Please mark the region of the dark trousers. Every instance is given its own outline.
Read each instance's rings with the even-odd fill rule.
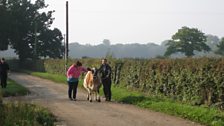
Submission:
[[[111,79],[109,78],[105,78],[107,79],[102,79],[103,88],[104,94],[106,98],[107,101],[110,101],[111,99],[111,94],[112,96],[111,91]]]
[[[2,73],[0,74],[1,84],[2,88],[6,88],[7,84],[7,73],[5,74],[6,73]]]
[[[75,82],[68,82],[68,88],[69,86],[68,91],[68,97],[71,98],[72,98],[72,92],[73,94],[73,99],[76,99],[77,90],[78,82],[79,81]]]

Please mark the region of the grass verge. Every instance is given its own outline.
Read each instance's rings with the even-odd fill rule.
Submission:
[[[47,79],[57,83],[67,84],[67,80],[66,76],[54,74],[39,72],[35,72],[23,70],[22,72],[32,75],[38,77],[45,79]],[[83,81],[81,78],[79,81],[79,85],[78,86],[82,88],[82,85]]]
[[[0,89],[2,93],[3,98],[4,97],[13,96],[21,96],[25,95],[29,93],[28,89],[20,85],[14,81],[10,79],[8,79],[8,81],[7,88]]]
[[[211,108],[200,106],[194,106],[177,102],[176,102],[172,100],[153,96],[145,96],[142,94],[138,92],[134,91],[130,91],[126,89],[118,87],[112,87],[113,99],[114,99],[119,102],[131,104],[144,108],[173,115],[177,116],[190,120],[203,124],[211,126],[224,126],[224,112],[219,110],[215,108]]]
[[[1,104],[0,109],[0,121],[2,126],[53,126],[56,119],[48,110],[37,106],[32,104],[22,103],[8,103],[6,104]]]
[[[22,72],[35,76],[42,78],[51,80],[58,83],[65,83],[66,81],[66,76],[59,75],[55,74],[51,74],[42,72],[35,72],[24,70],[22,70]]]
[[[24,87],[9,79],[8,82],[7,88],[3,89],[0,88],[0,122],[2,126],[53,126],[56,121],[56,118],[46,109],[32,104],[24,103],[14,103],[10,102],[6,103],[3,103],[3,97],[10,96],[26,95],[29,91]]]
[[[127,90],[128,89],[120,87],[114,86],[112,86],[112,95],[113,99],[119,102],[136,105],[137,106],[148,109],[173,115],[177,116],[207,125],[212,126],[224,126],[224,112],[219,110],[215,108],[211,108],[200,106],[194,106],[177,102],[169,99],[152,96],[147,95],[147,96],[140,92]],[[58,75],[53,75],[48,73],[32,72],[31,71],[31,75],[37,76],[57,82],[65,83],[66,78],[64,76]]]

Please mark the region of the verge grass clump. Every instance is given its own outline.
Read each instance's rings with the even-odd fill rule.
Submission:
[[[1,109],[1,115],[0,119],[1,125],[6,126],[28,126],[53,126],[56,119],[48,110],[37,106],[33,104],[21,103],[5,103],[7,104],[3,104],[0,109]]]
[[[203,124],[211,126],[223,126],[224,124],[224,112],[215,108],[203,106],[194,106],[189,104],[178,102],[172,99],[164,97],[153,96],[149,95],[145,95],[144,93],[125,89],[125,88],[114,86],[113,85],[112,90],[113,95],[112,96],[116,101],[124,103],[131,104],[144,108],[173,115],[177,116],[194,121]]]
[[[9,102],[3,103],[3,97],[14,96],[23,95],[27,95],[25,94],[29,93],[28,89],[9,79],[8,82],[7,88],[2,89],[1,87],[0,90],[0,125],[3,126],[53,126],[56,121],[56,118],[46,109],[33,104],[24,103],[16,102]]]
[[[14,81],[10,79],[8,81],[7,88],[5,88],[1,89],[1,92],[3,93],[1,93],[3,97],[14,96],[21,96],[26,95],[30,93],[28,89],[20,85]]]

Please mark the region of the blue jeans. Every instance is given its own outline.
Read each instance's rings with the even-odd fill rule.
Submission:
[[[71,98],[72,98],[72,92],[73,94],[73,99],[77,99],[76,98],[77,91],[78,81],[74,82],[69,82],[68,80],[68,88],[69,86],[68,91],[68,97]]]

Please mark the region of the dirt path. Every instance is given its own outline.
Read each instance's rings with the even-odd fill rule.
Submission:
[[[32,92],[30,96],[26,96],[25,99],[31,102],[42,105],[50,109],[57,117],[61,119],[63,123],[60,125],[67,126],[201,126],[197,124],[180,118],[179,118],[160,113],[146,110],[130,105],[119,104],[114,102],[104,102],[103,99],[101,103],[95,102],[89,103],[91,102],[86,101],[86,92],[78,89],[77,101],[72,101],[68,100],[67,93],[67,85],[57,84],[51,81],[28,75],[19,73],[11,73],[10,78],[26,87]]]

